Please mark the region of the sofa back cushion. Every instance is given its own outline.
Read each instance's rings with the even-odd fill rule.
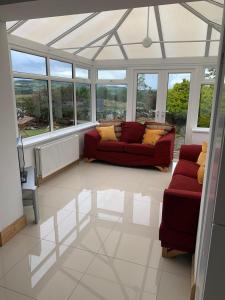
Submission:
[[[98,132],[101,137],[101,141],[116,141],[117,139],[115,133],[114,127],[112,124],[111,126],[103,127],[96,127],[96,128]]]
[[[173,125],[166,123],[160,123],[152,121],[146,121],[145,124],[146,128],[149,129],[155,129],[159,130],[157,129],[161,130],[160,129],[164,130],[168,132],[172,130],[174,127]]]
[[[112,126],[113,124],[115,133],[117,139],[120,140],[121,134],[121,123],[122,123],[121,121],[113,120],[107,121],[109,120],[102,120],[99,122],[99,126],[101,127],[105,127]]]
[[[137,122],[123,122],[122,125],[122,129],[121,136],[120,140],[124,142],[131,143],[141,143],[142,141],[145,130],[145,125],[141,124]]]

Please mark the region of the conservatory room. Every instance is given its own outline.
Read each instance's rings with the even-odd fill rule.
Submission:
[[[198,238],[200,209],[205,183],[205,178],[218,70],[218,61],[223,19],[224,0],[185,1],[116,1],[110,4],[95,1],[88,7],[81,3],[76,7],[69,1],[65,0],[65,8],[57,2],[54,7],[46,6],[46,10],[39,9],[39,1],[28,1],[1,5],[0,12],[0,88],[1,158],[1,198],[10,199],[6,203],[0,199],[0,300],[7,300],[185,300],[198,300],[195,296],[195,284],[199,245]]]

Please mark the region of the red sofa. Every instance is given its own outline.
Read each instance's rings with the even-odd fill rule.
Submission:
[[[170,164],[173,158],[173,154],[175,134],[175,130],[174,128],[165,135],[161,137],[155,146],[151,146],[142,144],[143,135],[145,131],[145,126],[135,122],[122,122],[122,132],[119,141],[106,141],[100,142],[101,138],[96,129],[93,130],[85,134],[84,141],[84,157],[90,160],[96,160],[105,161],[114,164],[126,166],[156,166],[165,170]],[[132,137],[127,135],[127,134],[123,128],[132,126]],[[140,126],[144,126],[143,127],[140,132]]]
[[[171,251],[177,251],[194,253],[195,249],[196,239],[198,222],[202,189],[202,185],[197,182],[197,174],[199,166],[196,162],[202,149],[202,145],[181,145],[179,160],[175,169],[169,187],[164,192],[162,218],[159,235],[163,249],[163,253]]]

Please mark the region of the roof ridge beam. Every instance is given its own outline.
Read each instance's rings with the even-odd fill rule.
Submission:
[[[87,17],[85,18],[77,24],[72,27],[64,32],[48,43],[47,42],[47,46],[51,46],[71,33],[80,27],[85,24],[92,19],[97,16],[100,12],[95,12],[93,13]]]
[[[166,54],[165,49],[163,36],[162,29],[161,20],[160,15],[159,8],[158,6],[154,6],[155,17],[156,19],[157,27],[158,31],[159,39],[161,43],[160,44],[162,55],[163,58],[166,58]]]
[[[208,57],[209,55],[210,43],[212,32],[212,26],[208,25],[206,38],[207,42],[206,40],[205,51],[205,57]]]
[[[105,46],[110,40],[115,33],[120,27],[126,19],[131,12],[132,10],[132,8],[128,9],[127,9],[125,13],[123,15],[119,20],[112,30],[112,32],[111,32],[103,43],[101,47],[99,48],[93,57],[92,60],[95,60],[101,52]]]
[[[189,5],[186,3],[180,3],[180,5],[186,9],[200,19],[207,24],[212,26],[212,28],[213,28],[219,32],[221,32],[222,28],[222,26],[218,24],[211,21],[203,15],[197,11]]]
[[[29,20],[21,20],[19,21],[7,30],[7,33],[10,34],[16,30],[21,26],[27,22]]]
[[[114,35],[115,37],[119,47],[125,60],[129,59],[128,58],[127,54],[125,50],[121,40],[117,31],[114,33]]]
[[[112,31],[112,29],[107,32],[103,34],[97,38],[93,40],[84,46],[78,47],[78,51],[77,49],[73,54],[75,55],[79,53],[87,48],[89,48],[89,47],[105,37],[109,35]]]

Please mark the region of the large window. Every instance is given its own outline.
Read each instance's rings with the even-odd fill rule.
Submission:
[[[50,75],[52,76],[68,78],[72,78],[73,76],[72,68],[72,64],[56,60],[50,59]]]
[[[49,107],[48,90],[48,86],[47,81],[43,80],[26,79],[18,78],[14,78],[16,101],[17,113],[18,125],[20,133],[22,137],[28,137],[44,133],[50,131],[49,114]]]
[[[154,119],[155,117],[156,101],[157,96],[158,74],[139,73],[138,75],[137,73],[137,87],[136,108],[136,120],[140,122],[144,122],[149,119]]]
[[[212,84],[202,84],[201,86],[200,99],[199,108],[198,123],[198,127],[202,127],[209,128],[210,126],[211,113],[213,96],[214,90],[214,85]]]
[[[46,75],[47,71],[46,70],[46,58],[39,56],[34,55],[13,50],[11,50],[11,52],[12,68],[14,72],[25,73],[35,74],[40,75]]]
[[[75,72],[75,77],[78,78],[85,79],[89,79],[90,74],[88,73],[90,73],[88,69],[87,69],[76,67]]]
[[[105,120],[103,119],[111,120],[116,119],[125,120],[126,116],[127,93],[127,87],[126,85],[122,85],[98,84],[96,88],[96,106],[97,104],[96,112],[96,116],[97,120]]]
[[[74,98],[73,83],[67,82],[52,81],[51,85],[52,93],[52,98],[53,120],[53,127],[55,130],[58,129],[63,128],[74,125],[75,124],[74,117]]]
[[[87,83],[76,83],[76,98],[77,118],[77,124],[81,124],[83,123],[90,122],[91,120],[91,85]]]
[[[125,80],[126,78],[126,70],[109,70],[99,69],[98,72],[98,79],[101,80]]]

